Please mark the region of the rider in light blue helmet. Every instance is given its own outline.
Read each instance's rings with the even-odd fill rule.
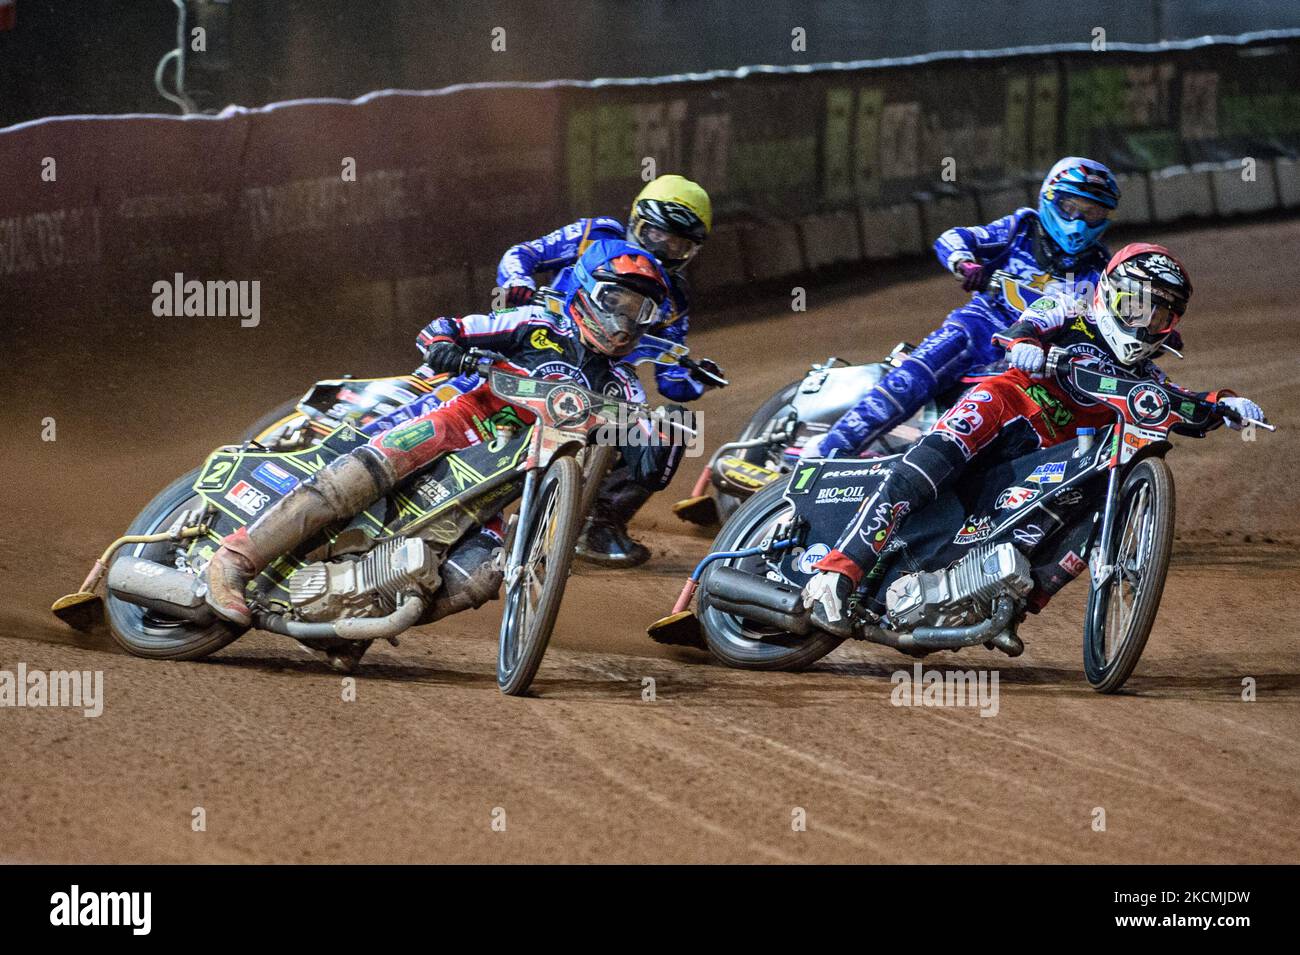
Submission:
[[[1109,169],[1100,163],[1080,157],[1066,157],[1055,164],[1041,185],[1037,209],[1025,206],[984,226],[959,226],[947,230],[934,242],[935,255],[973,298],[955,310],[896,367],[891,370],[826,432],[807,442],[801,454],[814,458],[858,453],[931,400],[959,386],[964,376],[1003,357],[1002,349],[991,342],[992,335],[1016,321],[1027,302],[1008,298],[1006,283],[991,281],[996,272],[1003,272],[1037,293],[1072,300],[1090,297],[1110,254],[1100,240],[1119,201],[1119,185]]]
[[[1117,206],[1120,188],[1110,170],[1102,164],[1080,157],[1066,157],[1055,164],[1044,180],[1039,192],[1038,217],[1048,235],[1069,255],[1077,255],[1097,242],[1110,224],[1109,215]]]

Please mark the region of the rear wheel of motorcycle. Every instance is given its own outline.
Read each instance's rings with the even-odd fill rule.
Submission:
[[[717,609],[710,602],[707,590],[707,571],[700,590],[698,614],[710,652],[729,667],[756,670],[795,670],[804,669],[839,646],[843,638],[816,629],[804,636],[756,625]],[[770,534],[773,527],[789,517],[790,507],[784,500],[785,481],[760,491],[744,503],[727,523],[711,548],[711,552],[740,550],[757,545]],[[716,563],[752,571],[763,571],[764,565],[760,558],[724,559]]]
[[[749,440],[760,434],[777,418],[779,413],[789,406],[802,382],[802,378],[785,386],[773,395],[755,411],[737,440]],[[718,491],[717,496],[717,509],[720,521],[724,524],[746,499]],[[769,466],[769,449],[765,447],[757,447],[745,450],[739,456],[748,463],[764,466]]]
[[[110,592],[105,597],[107,617],[114,640],[130,654],[153,659],[190,660],[206,656],[229,644],[245,631],[221,620],[206,625],[165,617],[153,611],[119,599]],[[152,500],[126,531],[127,535],[146,535],[166,531],[181,513],[201,505],[201,498],[192,491],[201,469],[195,469],[175,481]],[[166,541],[161,543],[132,545],[119,550],[114,560],[121,559],[125,554],[174,566],[179,545]]]
[[[241,442],[253,441],[266,444],[276,432],[280,431],[283,427],[296,419],[305,421],[305,417],[297,409],[298,399],[293,399],[283,403],[261,417],[246,429],[241,437]],[[275,445],[276,450],[285,451],[309,446],[318,440],[309,429],[303,431],[303,440],[291,447],[279,442]]]
[[[582,525],[582,471],[576,459],[566,456],[553,460],[539,483],[527,527],[520,527],[517,532],[524,535],[522,569],[507,590],[500,633],[497,678],[499,688],[505,695],[520,695],[528,689],[537,672],[551,636],[564,592],[578,535]]]
[[[1084,667],[1089,684],[1100,693],[1113,693],[1124,685],[1140,659],[1159,609],[1169,562],[1175,523],[1175,496],[1171,472],[1163,459],[1154,457],[1139,461],[1125,479],[1116,512],[1114,535],[1115,570],[1104,586],[1092,588],[1088,601],[1084,640]]]

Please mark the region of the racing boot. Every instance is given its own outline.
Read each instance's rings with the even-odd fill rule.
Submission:
[[[806,584],[803,593],[803,607],[812,609],[811,622],[819,628],[841,637],[853,637],[853,630],[848,615],[847,601],[855,589],[854,583],[848,576],[830,571],[820,571]]]
[[[310,479],[300,484],[251,524],[227,536],[205,570],[202,578],[206,586],[205,601],[220,618],[243,627],[251,626],[252,616],[246,601],[246,587],[271,561],[295,548],[329,524],[353,516],[378,498],[392,486],[391,469],[383,458],[365,447],[338,458]]]
[[[636,567],[648,561],[651,555],[650,550],[629,536],[625,526],[619,521],[594,514],[587,521],[583,532],[577,543],[575,550],[576,556],[595,564],[613,567]]]
[[[646,547],[628,536],[627,523],[652,494],[650,490],[628,479],[621,469],[616,469],[605,480],[575,550],[577,556],[592,563],[613,567],[636,567],[649,560],[651,553]]]

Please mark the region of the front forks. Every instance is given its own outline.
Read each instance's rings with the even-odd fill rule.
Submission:
[[[1089,566],[1093,587],[1098,589],[1107,582],[1114,571],[1113,548],[1112,538],[1118,505],[1121,467],[1110,468],[1100,537],[1090,556]]]
[[[504,574],[507,590],[513,587],[522,571],[524,560],[524,549],[526,545],[528,523],[532,515],[536,488],[540,478],[541,469],[533,468],[527,471],[520,502],[520,507],[515,519],[512,523],[509,545],[509,555]]]

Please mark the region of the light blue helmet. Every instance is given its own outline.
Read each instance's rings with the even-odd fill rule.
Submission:
[[[1040,189],[1038,211],[1040,221],[1047,233],[1065,253],[1076,256],[1098,241],[1110,224],[1109,217],[1091,224],[1082,216],[1067,217],[1057,205],[1063,198],[1072,196],[1090,200],[1109,210],[1116,208],[1120,195],[1118,183],[1109,169],[1103,164],[1082,157],[1066,157],[1057,162],[1045,178]]]

